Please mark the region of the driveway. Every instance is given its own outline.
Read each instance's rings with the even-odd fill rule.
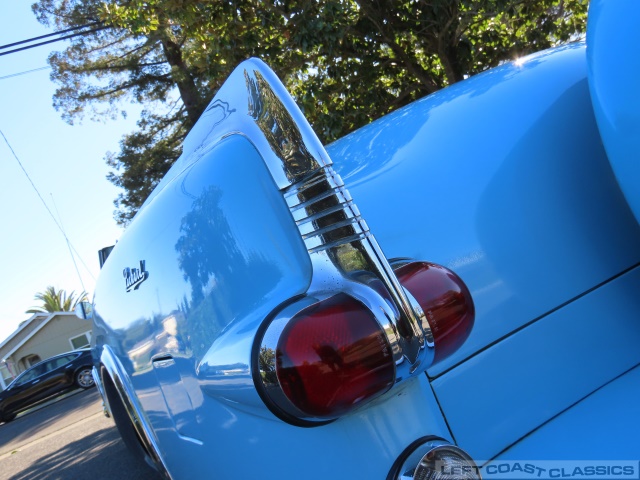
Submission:
[[[100,480],[161,480],[160,476],[133,458],[124,445],[112,420],[103,416],[99,394],[95,388],[87,391],[80,391],[54,401],[40,408],[21,414],[12,422],[0,425],[0,480],[75,480],[79,479]]]

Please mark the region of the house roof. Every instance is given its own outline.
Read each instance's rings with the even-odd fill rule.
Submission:
[[[54,318],[58,316],[76,315],[72,312],[52,312],[35,328],[30,332],[20,341],[7,353],[2,355],[2,360],[6,360],[8,358],[16,351],[21,347],[39,331]],[[42,314],[36,314],[31,318],[15,332],[6,340],[0,345],[0,349],[11,339],[15,337],[17,333],[21,330],[36,317],[42,317]]]
[[[47,312],[43,312],[41,313],[36,313],[26,320],[20,323],[17,329],[14,331],[6,338],[0,343],[0,350],[8,343],[17,336],[29,326],[35,320],[39,318],[46,317],[51,314]]]

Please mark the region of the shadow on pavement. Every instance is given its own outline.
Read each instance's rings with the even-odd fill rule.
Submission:
[[[159,475],[133,457],[124,445],[115,427],[100,430],[81,439],[65,445],[45,458],[39,459],[24,470],[8,478],[10,480],[72,480],[79,479],[102,480],[110,480],[120,478],[134,478],[138,480],[162,480]]]
[[[46,403],[28,411],[22,413],[12,422],[0,424],[0,455],[10,445],[16,446],[34,439],[50,430],[55,430],[61,428],[58,422],[67,416],[71,424],[74,418],[81,418],[82,411],[89,408],[94,403],[100,400],[99,394],[96,389],[85,391],[76,390],[72,394],[53,398]],[[94,412],[100,411],[98,406]]]

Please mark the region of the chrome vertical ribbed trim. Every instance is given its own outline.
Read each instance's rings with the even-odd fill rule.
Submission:
[[[351,295],[371,309],[388,339],[396,366],[397,382],[429,367],[433,359],[432,337],[429,325],[416,303],[400,284],[393,270],[344,183],[332,167],[332,162],[320,141],[296,104],[274,73],[261,60],[251,59],[238,66],[224,84],[184,142],[183,155],[154,191],[154,196],[181,172],[208,153],[222,140],[235,134],[247,138],[263,159],[290,212],[311,260],[313,272],[307,295],[311,298],[321,299],[341,291]],[[225,357],[225,364],[236,360]],[[372,287],[382,285],[383,292]]]

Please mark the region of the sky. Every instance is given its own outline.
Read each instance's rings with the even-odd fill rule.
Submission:
[[[99,269],[97,250],[114,243],[123,232],[113,219],[114,201],[120,191],[105,178],[109,170],[104,160],[105,153],[119,151],[119,138],[135,129],[135,113],[124,119],[95,122],[88,120],[69,126],[52,106],[52,96],[57,86],[49,79],[50,68],[15,76],[19,73],[48,66],[47,57],[53,51],[63,49],[67,43],[63,41],[13,54],[0,56],[0,128],[47,205],[62,227],[77,253],[78,276],[64,236],[50,215],[2,137],[0,136],[0,343],[30,316],[24,312],[39,303],[32,297],[49,286],[79,292],[85,290],[92,295]],[[0,46],[52,32],[37,22],[31,10],[31,1],[0,0]],[[135,106],[123,105],[124,109],[137,113]]]

